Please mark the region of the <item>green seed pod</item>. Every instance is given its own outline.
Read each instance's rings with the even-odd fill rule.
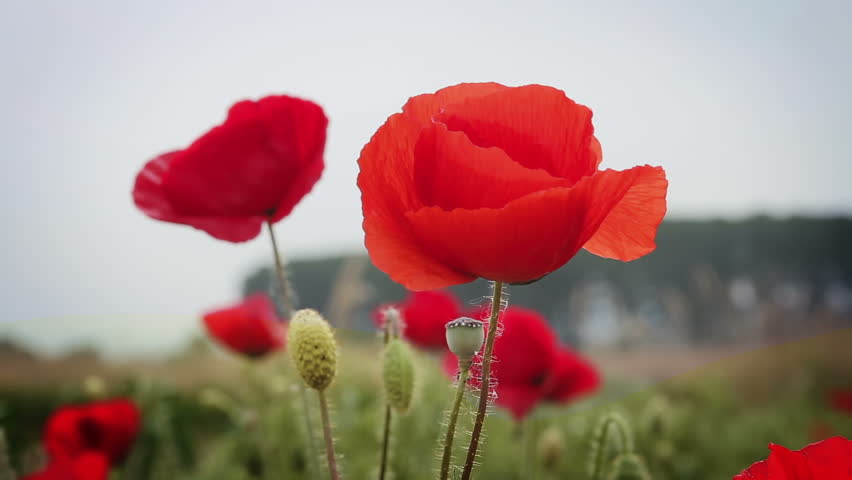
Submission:
[[[295,312],[290,322],[288,332],[288,347],[291,357],[307,386],[319,391],[325,390],[332,382],[336,374],[337,348],[331,328],[325,320],[317,311],[310,309],[303,309]]]
[[[446,324],[446,338],[449,348],[458,358],[460,362],[469,361],[480,349],[485,339],[484,322],[466,317],[461,317]]]
[[[538,440],[536,447],[541,463],[548,472],[557,472],[565,447],[565,440],[562,432],[558,427],[551,426],[542,432]]]
[[[388,402],[398,413],[404,413],[410,406],[413,392],[414,380],[414,368],[411,351],[407,344],[398,339],[391,339],[385,349],[383,371],[384,386]]]
[[[618,455],[611,463],[609,472],[606,478],[608,480],[650,480],[651,477],[645,464],[641,457],[632,453]]]

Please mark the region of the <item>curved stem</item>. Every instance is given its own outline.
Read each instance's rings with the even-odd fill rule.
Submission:
[[[383,434],[382,450],[380,463],[379,480],[384,480],[387,468],[388,452],[389,447],[390,427],[392,416],[391,406],[386,404]]]
[[[328,410],[328,406],[324,391],[318,391],[318,392],[324,437],[325,441],[325,446],[330,476],[332,480],[339,480],[339,476],[334,448],[334,444]]]
[[[284,315],[289,318],[293,312],[292,293],[289,281],[286,274],[281,254],[280,254],[274,232],[273,224],[267,221],[267,225],[273,249],[276,271],[276,275],[281,291],[281,298],[284,310]]]
[[[293,304],[291,296],[292,290],[284,268],[284,263],[276,239],[272,222],[268,220],[267,225],[272,247],[275,264],[276,276],[280,290],[281,301],[284,311],[284,315],[288,318],[292,316],[293,310]],[[307,393],[306,388],[302,382],[298,382],[302,406],[306,432],[306,448],[307,452],[309,469],[313,471],[308,473],[318,475],[320,471],[319,464],[319,459],[316,448],[314,431],[311,419],[311,410]]]
[[[480,393],[478,408],[461,480],[469,480],[471,476],[476,457],[489,399],[490,385],[490,374],[493,349],[498,327],[498,319],[501,307],[503,283],[497,280],[493,285],[492,305],[489,322],[489,328],[486,341],[482,367],[482,373]]]
[[[450,466],[452,455],[452,447],[456,423],[469,374],[470,368],[470,359],[463,367],[460,359],[459,363],[461,368],[454,399],[449,417],[447,430],[444,442],[444,446],[440,474],[440,480],[448,480]]]

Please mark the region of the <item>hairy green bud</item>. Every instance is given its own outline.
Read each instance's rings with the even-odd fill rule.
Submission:
[[[399,339],[391,339],[385,349],[383,371],[384,386],[388,403],[398,412],[403,413],[409,408],[412,398],[414,383],[414,367],[412,359],[412,354],[408,345]]]
[[[291,319],[288,330],[288,347],[291,357],[306,385],[318,391],[323,391],[330,385],[336,375],[337,357],[337,346],[331,328],[325,320],[317,311],[310,309],[303,309],[296,312]]]
[[[565,449],[565,441],[563,433],[559,428],[552,426],[542,432],[537,443],[537,449],[538,455],[545,469],[550,472],[556,472]]]

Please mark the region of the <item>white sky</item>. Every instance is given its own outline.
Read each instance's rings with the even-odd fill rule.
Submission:
[[[322,103],[331,119],[324,176],[313,192],[277,229],[290,257],[362,250],[359,194],[355,185],[357,153],[377,127],[410,96],[464,81],[497,81],[511,85],[538,83],[554,85],[593,109],[606,167],[623,168],[646,163],[664,165],[670,178],[669,208],[674,216],[852,212],[852,96],[851,1],[596,2],[431,1],[427,2],[301,2],[147,1],[18,1],[0,3],[0,100],[0,159],[3,163],[0,216],[4,230],[0,252],[0,330],[51,349],[86,339],[100,341],[112,352],[148,351],[175,344],[197,328],[197,312],[237,298],[241,277],[269,257],[265,236],[242,246],[215,241],[197,230],[147,219],[133,207],[129,194],[136,171],[154,154],[184,145],[224,118],[227,107],[238,99],[287,92]]]

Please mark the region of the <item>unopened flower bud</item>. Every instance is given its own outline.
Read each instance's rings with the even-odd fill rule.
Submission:
[[[450,351],[458,357],[460,364],[464,361],[468,361],[480,350],[485,338],[485,334],[482,321],[466,317],[461,317],[446,324],[446,338]]]
[[[560,429],[555,427],[549,427],[541,434],[538,440],[537,445],[538,454],[544,467],[547,471],[554,472],[558,469],[559,463],[565,447],[564,435]]]
[[[412,354],[407,344],[398,339],[391,339],[385,349],[383,371],[383,378],[388,404],[401,413],[405,412],[411,404],[414,382],[414,368],[412,360]]]
[[[326,389],[332,382],[336,374],[337,354],[337,348],[332,331],[325,319],[316,311],[311,309],[304,309],[295,312],[290,322],[288,333],[288,346],[291,357],[305,383],[311,388],[321,391]]]

